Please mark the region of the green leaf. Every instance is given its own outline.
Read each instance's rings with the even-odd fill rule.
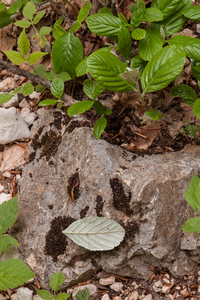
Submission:
[[[196,217],[191,219],[190,219],[187,221],[185,223],[182,227],[181,229],[186,232],[189,232],[190,234],[196,232],[196,233],[200,233],[200,217]]]
[[[91,101],[88,100],[80,102],[74,104],[69,107],[67,112],[70,117],[74,116],[72,115],[77,115],[81,114],[90,109],[94,102],[95,101]]]
[[[87,63],[89,71],[92,77],[101,85],[105,88],[111,91],[122,92],[126,92],[131,90],[135,90],[135,88],[134,84],[123,80],[119,75],[125,72],[126,66],[120,59],[110,52],[110,50],[106,48],[101,48],[95,52],[90,55],[87,59]]]
[[[42,43],[41,48],[42,48],[46,45],[47,39],[43,36],[41,36]]]
[[[162,12],[163,16],[163,19],[165,19],[170,16],[174,13],[176,12],[177,8],[182,0],[153,0],[151,6],[152,7],[154,7],[158,9]]]
[[[177,13],[173,15],[164,20],[164,21],[159,24],[164,26],[165,35],[168,36],[177,33],[179,31],[180,31],[186,20],[186,18],[182,15],[180,15]]]
[[[140,57],[144,60],[150,60],[157,51],[162,48],[164,42],[159,29],[154,27],[149,26],[146,30],[146,34],[145,38],[139,41],[138,48]]]
[[[86,288],[83,290],[79,290],[75,296],[76,300],[88,300],[90,296],[89,290]]]
[[[79,21],[76,21],[72,26],[70,30],[70,33],[73,33],[77,31],[82,25]]]
[[[31,22],[27,20],[21,20],[17,21],[14,23],[15,25],[20,27],[23,28],[27,28],[31,26]]]
[[[58,19],[56,22],[55,22],[53,26],[54,28],[58,25],[61,25],[62,21],[63,23],[63,18]]]
[[[63,107],[63,103],[58,100],[57,104],[57,108],[62,108]]]
[[[183,11],[183,13],[185,16],[186,17],[191,20],[196,21],[200,21],[200,6],[198,5],[196,6],[195,6],[188,8],[187,9]]]
[[[121,26],[119,31],[118,34],[118,45],[120,53],[121,53],[126,60],[129,60],[130,56],[131,48],[131,39],[129,30],[125,26]]]
[[[55,104],[59,101],[56,100],[50,99],[46,99],[42,101],[40,102],[39,102],[38,106],[46,106]]]
[[[146,111],[145,114],[150,117],[153,121],[155,121],[161,118],[162,118],[162,114],[160,112],[154,111]]]
[[[33,93],[34,92],[34,88],[32,84],[29,82],[30,83],[26,83],[23,88],[22,92],[24,96],[27,96]]]
[[[199,178],[195,175],[193,175],[191,181],[189,185],[188,190],[186,190],[184,194],[185,198],[188,203],[194,210],[199,211],[200,211],[200,178]],[[199,101],[200,101],[200,100],[196,100]]]
[[[52,290],[57,291],[58,291],[59,287],[64,283],[65,279],[66,278],[64,274],[59,271],[60,272],[58,272],[51,276],[50,282],[50,286]]]
[[[33,53],[29,55],[27,60],[30,65],[33,65],[44,56],[49,53],[41,52],[36,51],[36,52]]]
[[[70,75],[66,72],[62,72],[58,75],[58,79],[59,78],[63,80],[63,82],[67,81],[71,79]]]
[[[7,201],[4,201],[0,206],[0,234],[2,234],[6,232],[14,223],[16,220],[16,215],[18,211],[18,205],[17,196]],[[1,283],[1,279],[0,281]]]
[[[179,52],[175,46],[168,46],[163,48],[157,52],[149,62],[143,72],[141,78],[141,82],[143,89],[143,94],[159,90],[165,87],[169,84],[182,72],[184,64],[186,59],[185,57],[185,53]]]
[[[81,22],[80,23],[84,21],[88,15],[90,11],[91,7],[91,3],[90,2],[86,2],[84,6],[83,6],[79,12],[77,19],[77,21]]]
[[[125,232],[122,226],[113,220],[105,217],[94,217],[90,216],[92,217],[87,217],[83,219],[80,219],[74,222],[66,229],[63,232],[65,235],[78,245],[90,250],[91,251],[97,251],[110,250],[119,245],[123,239]],[[100,125],[99,123],[99,129],[96,133],[100,136],[99,134],[103,127],[105,128],[106,124],[105,124],[106,118],[101,117],[100,119],[105,119]]]
[[[44,26],[40,28],[39,34],[42,35],[47,35],[53,30],[51,29],[53,28]]]
[[[135,68],[137,69],[127,71],[122,74],[119,75],[122,79],[128,81],[132,82],[137,83],[139,78],[139,68]]]
[[[55,73],[52,71],[45,71],[44,74],[45,78],[50,81],[51,81],[57,78]]]
[[[191,67],[193,74],[197,80],[200,80],[200,61],[198,60],[192,60],[191,65]]]
[[[197,99],[194,104],[193,107],[193,111],[195,116],[200,119],[200,99]]]
[[[183,101],[189,105],[194,105],[195,102],[198,98],[195,92],[190,86],[186,85],[178,85],[174,87],[172,87],[170,96],[175,97],[175,96],[179,96],[183,98]]]
[[[5,53],[9,60],[13,63],[17,65],[19,65],[25,62],[26,62],[26,60],[21,53],[20,53],[16,51],[7,51],[3,52]]]
[[[9,288],[13,288],[17,287],[35,276],[35,275],[28,267],[24,262],[18,259],[15,259],[11,258],[3,261],[4,262],[0,262],[0,290],[6,290]]]
[[[76,73],[77,77],[79,77],[84,75],[88,73],[89,72],[87,64],[87,58],[84,59],[80,62],[76,68]]]
[[[187,57],[189,57],[199,60],[200,54],[200,40],[198,39],[187,36],[186,36],[177,35],[172,38],[168,40],[167,41],[169,45],[174,45],[181,51],[185,52]]]
[[[106,115],[111,115],[112,114],[112,110],[108,109],[106,109],[104,113]]]
[[[54,297],[49,291],[45,290],[36,290],[38,294],[42,299],[46,300],[50,300],[54,298]]]
[[[8,102],[13,96],[13,95],[5,93],[1,94],[0,95],[0,102],[1,104],[4,103]]]
[[[13,14],[20,9],[22,5],[22,1],[20,0],[15,1],[17,2],[12,3],[7,11],[9,14]]]
[[[132,7],[131,24],[134,28],[135,27],[139,26],[142,21],[145,10],[145,5],[144,1],[139,1],[138,5],[136,4],[135,3]]]
[[[62,293],[58,294],[55,298],[55,300],[65,300],[69,298],[71,296],[69,294],[65,293]]]
[[[106,7],[102,7],[98,12],[99,13],[107,13],[113,15],[113,14],[110,9],[105,6]]]
[[[115,36],[117,35],[120,28],[123,24],[121,20],[112,15],[108,13],[99,13],[101,14],[96,14],[92,15],[87,18],[86,22],[91,32],[93,32],[101,36]]]
[[[119,12],[118,18],[122,21],[124,25],[129,25],[124,15],[120,13]]]
[[[139,78],[141,78],[141,76],[148,62],[142,59],[139,55],[138,53],[131,61],[130,68],[133,69],[139,68],[140,73]]]
[[[97,84],[92,80],[87,79],[87,80],[84,81],[84,85],[83,89],[86,95],[90,98],[94,100],[103,92],[104,88],[104,87],[98,84]]]
[[[25,30],[24,28],[20,35],[18,39],[18,46],[21,53],[26,56],[28,54],[30,46],[30,44],[25,32]]]
[[[134,29],[131,34],[132,38],[136,40],[140,40],[145,38],[146,34],[146,31],[144,29],[136,28],[138,29]]]
[[[63,36],[65,33],[66,35],[66,31],[59,25],[55,25],[54,23],[54,26],[53,35],[56,40]],[[58,22],[60,20],[59,18]]]
[[[34,17],[33,22],[33,24],[37,24],[42,18],[45,14],[45,12],[42,12],[38,14]]]
[[[40,92],[41,93],[47,88],[41,85],[37,85],[35,88],[36,92],[38,92],[39,93]]]
[[[0,254],[6,251],[14,246],[18,246],[19,244],[16,239],[15,239],[9,235],[2,236],[2,239],[0,240],[0,244],[2,241],[2,248],[0,247],[1,249]]]
[[[56,98],[61,99],[62,96],[64,91],[64,83],[62,79],[58,78],[57,78],[53,80],[51,84],[51,92]]]
[[[105,117],[101,116],[99,120],[96,123],[94,127],[93,133],[94,131],[94,137],[95,135],[96,139],[99,139],[101,135],[104,131],[107,125],[107,119],[106,121]]]
[[[34,70],[31,71],[31,74],[42,76],[44,76],[45,72],[45,68],[43,64],[41,64],[36,66],[35,65]]]
[[[94,110],[95,108],[96,113],[100,114],[100,115],[104,114],[104,106],[98,101],[94,101],[93,106]]]
[[[2,28],[8,25],[13,22],[16,17],[18,14],[19,13],[14,14],[10,14],[5,10],[4,10],[0,12],[0,28]]]
[[[70,33],[67,33],[54,42],[52,50],[52,60],[55,70],[59,73],[63,72],[67,72],[71,77],[72,79],[75,75],[75,71],[77,66],[83,59],[83,48],[82,44],[78,38]]]
[[[23,9],[22,14],[23,12],[24,17],[27,18],[27,19],[32,21],[33,17],[35,13],[36,9],[34,4],[30,2],[28,2]]]
[[[143,21],[150,22],[159,21],[163,19],[163,15],[161,11],[159,9],[152,7],[148,8],[146,8],[144,12],[143,19]]]
[[[22,91],[22,87],[20,86],[19,85],[16,89],[11,92],[11,95],[15,95]]]
[[[6,9],[6,8],[5,4],[1,3],[0,4],[0,12]]]

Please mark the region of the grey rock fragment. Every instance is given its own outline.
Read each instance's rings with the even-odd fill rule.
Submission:
[[[15,89],[15,88],[17,85],[14,79],[15,78],[9,77],[0,82],[0,92],[9,92],[11,90]]]
[[[111,276],[107,278],[101,278],[99,281],[100,284],[105,285],[110,285],[114,283],[115,281],[115,277],[113,276]]]
[[[153,299],[151,294],[146,295],[143,299],[144,300],[152,300]]]
[[[101,299],[102,300],[110,300],[110,298],[109,298],[108,294],[104,294]]]
[[[119,282],[116,282],[111,285],[110,286],[111,289],[117,292],[119,292],[123,290],[123,283]]]
[[[19,103],[18,99],[18,95],[14,95],[8,102],[4,103],[3,104],[3,108],[7,109],[11,107],[18,107]]]
[[[28,126],[32,125],[37,116],[35,113],[29,111],[31,110],[28,108],[23,108],[21,111],[21,116]]]
[[[29,289],[25,287],[22,287],[18,289],[17,292],[18,300],[32,300],[33,293],[34,292]]]
[[[11,295],[11,300],[18,300],[18,296],[17,293],[15,293]]]
[[[128,298],[128,300],[138,300],[139,296],[139,295],[137,291],[133,291],[135,292],[132,292]]]

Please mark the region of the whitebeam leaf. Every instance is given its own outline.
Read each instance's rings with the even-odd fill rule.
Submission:
[[[72,223],[68,228],[63,231],[64,234],[74,242],[80,246],[81,246],[92,251],[99,251],[110,250],[119,245],[124,238],[125,232],[121,225],[111,219],[104,217],[91,217],[93,216],[78,220]]]

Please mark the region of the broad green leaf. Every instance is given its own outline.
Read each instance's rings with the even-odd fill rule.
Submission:
[[[154,111],[146,111],[145,114],[151,118],[151,119],[155,121],[161,118],[162,118],[162,114],[160,112]]]
[[[13,288],[17,287],[35,276],[35,275],[28,267],[24,262],[19,259],[15,259],[11,258],[3,261],[4,262],[0,262],[0,290],[6,290],[9,288]]]
[[[38,14],[34,17],[33,22],[33,24],[37,24],[42,18],[45,14],[45,12],[42,12]]]
[[[164,42],[159,29],[154,27],[149,26],[146,30],[146,35],[144,39],[140,40],[138,46],[139,54],[142,59],[147,60],[149,61],[158,50],[162,48]]]
[[[54,23],[54,26],[53,35],[56,40],[63,36],[65,33],[66,35],[66,31],[59,25],[56,25],[56,27]]]
[[[6,8],[5,4],[1,3],[0,4],[0,12],[6,9]]]
[[[77,31],[82,25],[79,21],[76,21],[72,26],[70,30],[70,33],[73,33]]]
[[[35,65],[34,70],[31,71],[31,74],[42,76],[44,76],[45,72],[45,68],[43,64],[41,64],[36,66]]]
[[[50,300],[54,298],[54,297],[49,291],[45,290],[36,290],[38,294],[42,299],[46,300]]]
[[[4,235],[6,236],[2,236],[2,238],[0,242],[1,243],[2,241],[2,246],[0,254],[6,251],[14,246],[18,246],[19,244],[16,239],[15,239],[9,235]]]
[[[122,21],[124,25],[129,25],[124,15],[120,13],[119,12],[118,18]]]
[[[45,71],[44,74],[45,78],[50,81],[51,81],[57,78],[55,73],[52,71]]]
[[[198,39],[187,36],[186,36],[177,35],[172,38],[168,40],[167,41],[169,45],[174,45],[181,51],[185,52],[187,57],[189,57],[199,60],[200,56],[200,40]]]
[[[165,36],[168,36],[176,33],[181,30],[182,27],[186,20],[186,18],[182,15],[180,15],[177,13],[165,19],[162,23],[158,23],[159,27],[161,25],[163,25],[164,30],[165,34]]]
[[[142,59],[139,55],[138,53],[131,61],[130,68],[133,69],[139,68],[140,73],[139,78],[141,78],[141,76],[148,62]]]
[[[66,278],[64,274],[59,271],[59,272],[56,273],[51,276],[50,282],[50,286],[52,290],[57,291],[58,291],[59,287],[62,285],[65,280],[65,278]]]
[[[41,35],[47,35],[53,30],[51,29],[53,28],[44,26],[40,28],[39,33]]]
[[[124,73],[119,75],[122,79],[128,81],[132,82],[137,83],[139,78],[139,68],[135,68],[134,70],[130,70],[125,72]]]
[[[82,44],[79,39],[79,38],[70,33],[67,33],[54,42],[52,50],[52,60],[55,70],[59,73],[63,72],[67,72],[71,77],[72,79],[75,75],[75,71],[77,66],[83,59],[83,48]]]
[[[5,53],[9,60],[13,63],[17,65],[19,65],[25,62],[26,62],[26,60],[21,53],[20,53],[16,51],[7,51],[3,52]]]
[[[143,19],[143,21],[150,22],[159,21],[163,19],[163,15],[161,11],[159,9],[152,7],[148,8],[146,8],[144,12]]]
[[[144,29],[136,28],[138,29],[134,29],[131,34],[132,38],[136,40],[140,40],[145,38],[146,34],[146,31]]]
[[[188,9],[187,7],[187,9],[183,11],[184,16],[191,20],[196,21],[200,21],[200,6],[198,5],[196,6],[191,7]]]
[[[77,21],[81,22],[80,23],[84,21],[88,15],[90,11],[91,7],[91,3],[90,2],[86,2],[79,12],[77,19]]]
[[[17,1],[12,3],[7,11],[9,14],[13,14],[17,12],[21,7],[22,5],[22,1],[21,0],[17,0]]]
[[[29,82],[30,83],[26,83],[23,88],[22,92],[24,96],[27,96],[33,93],[34,92],[34,88],[32,84]]]
[[[5,103],[9,101],[13,96],[13,95],[5,93],[1,94],[0,95],[0,103]]]
[[[44,99],[46,100],[41,100],[43,101],[39,102],[38,106],[44,106],[53,105],[57,103],[58,101],[57,100],[49,99]]]
[[[49,53],[42,52],[38,52],[36,51],[29,55],[27,60],[30,65],[33,65],[44,56]]]
[[[47,88],[41,85],[37,85],[35,88],[36,92],[41,93]]]
[[[30,46],[30,44],[25,32],[25,30],[24,28],[20,35],[18,39],[18,46],[21,53],[26,56],[28,54]]]
[[[135,4],[132,7],[131,24],[134,28],[135,27],[139,26],[142,21],[145,10],[145,5],[144,1],[141,1],[137,4],[139,5]]]
[[[69,298],[71,296],[69,294],[65,293],[62,293],[58,294],[55,298],[55,300],[65,300]]]
[[[43,36],[41,36],[42,43],[41,48],[45,46],[47,41],[47,39]]]
[[[105,130],[107,123],[107,119],[106,121],[105,117],[101,116],[99,120],[96,123],[94,127],[93,133],[94,131],[94,137],[95,135],[96,139],[99,139],[101,135],[104,131]]]
[[[108,109],[106,109],[104,113],[106,115],[111,115],[112,114],[112,110]]]
[[[79,290],[75,296],[76,300],[88,300],[90,296],[89,290],[86,288],[83,290]]]
[[[196,233],[200,233],[200,217],[197,217],[190,219],[184,223],[184,224],[181,229],[186,232],[189,232],[190,234],[196,232]]]
[[[200,178],[195,175],[193,175],[191,181],[189,185],[188,190],[186,190],[184,194],[185,198],[188,203],[194,210],[199,211],[200,211]],[[200,101],[200,100],[196,100],[199,101]]]
[[[30,2],[28,2],[23,9],[22,14],[23,12],[24,17],[27,18],[27,19],[32,21],[33,17],[35,13],[36,9],[34,4]]]
[[[74,104],[69,107],[67,112],[70,117],[74,116],[72,115],[77,115],[81,114],[90,109],[94,102],[95,101],[91,101],[88,100],[80,102]]]
[[[0,206],[0,234],[2,234],[6,232],[14,223],[16,219],[16,215],[18,211],[18,205],[17,196],[7,201],[4,201]],[[1,279],[0,281],[1,283]]]
[[[125,232],[123,227],[113,220],[105,217],[94,217],[90,216],[92,217],[87,217],[83,219],[78,220],[74,222],[66,229],[63,232],[65,235],[78,245],[90,250],[91,251],[97,251],[110,250],[119,245],[123,239]],[[102,126],[103,128],[103,123]]]
[[[96,113],[100,114],[101,116],[104,112],[104,106],[98,101],[94,101],[93,106],[94,110],[95,108]]]
[[[93,32],[101,36],[113,36],[117,35],[120,28],[123,24],[121,20],[112,15],[108,13],[99,13],[101,14],[96,14],[92,15],[87,18],[86,22],[91,32]]]
[[[98,12],[99,13],[107,13],[113,15],[113,14],[110,9],[106,7],[102,7]]]
[[[170,96],[175,97],[175,96],[179,96],[183,98],[183,101],[189,105],[194,105],[195,102],[198,98],[195,92],[190,86],[186,85],[178,85],[174,87],[172,87]]]
[[[121,26],[119,31],[118,32],[118,48],[123,57],[127,60],[129,60],[130,56],[131,48],[131,38],[129,29],[124,26]]]
[[[70,75],[66,72],[62,72],[58,75],[58,79],[59,78],[63,80],[63,82],[67,81],[71,79]]]
[[[64,83],[62,79],[58,78],[57,78],[53,80],[51,84],[51,92],[56,98],[61,99],[62,96],[64,91]]]
[[[63,18],[58,19],[56,22],[55,22],[53,27],[55,28],[57,25],[61,25],[62,21],[63,23]]]
[[[159,90],[165,87],[169,84],[182,72],[184,64],[186,59],[185,57],[185,53],[179,52],[175,46],[168,46],[163,48],[157,52],[149,62],[145,68],[141,77],[141,82],[143,89],[143,94]]]
[[[15,95],[22,91],[22,87],[20,86],[19,85],[16,89],[11,92],[11,95]]]
[[[31,26],[31,22],[27,20],[21,20],[17,21],[14,23],[15,25],[20,27],[23,28],[27,28]]]
[[[105,88],[111,91],[122,92],[126,92],[131,90],[135,90],[135,85],[132,83],[123,80],[119,75],[125,72],[126,66],[120,59],[113,54],[106,48],[102,48],[91,54],[87,59],[87,61],[88,69],[92,77],[101,85]]]
[[[80,62],[76,68],[76,73],[77,77],[82,76],[88,73],[89,72],[87,64],[87,58],[84,59]]]
[[[8,10],[2,10],[0,13],[0,28],[2,28],[8,25],[13,22],[16,17],[18,14],[19,13],[14,14],[10,14],[6,11]]]
[[[165,19],[170,16],[174,13],[176,12],[177,8],[182,0],[153,0],[151,6],[152,7],[154,7],[158,9],[162,12],[163,16],[163,19]]]
[[[83,89],[86,95],[90,98],[94,100],[103,92],[104,88],[104,87],[98,84],[97,84],[92,80],[87,79],[87,80],[84,81],[84,85]]]
[[[200,119],[200,99],[197,99],[194,104],[193,107],[193,111],[195,116]]]
[[[200,61],[198,60],[192,60],[191,65],[191,67],[193,74],[197,80],[200,80]]]

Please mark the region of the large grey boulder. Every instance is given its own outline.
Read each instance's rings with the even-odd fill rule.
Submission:
[[[91,128],[76,128],[82,121],[88,127],[87,121],[80,119],[69,122],[60,115],[60,121],[52,125],[53,115],[51,111],[50,115],[44,115],[44,119],[36,122],[32,132],[33,136],[31,162],[24,168],[22,180],[20,184],[19,209],[17,221],[11,232],[16,237],[20,244],[18,249],[24,260],[39,277],[44,288],[48,288],[51,275],[60,270],[67,276],[63,286],[69,286],[90,277],[94,271],[101,268],[107,272],[125,276],[141,278],[149,278],[153,271],[148,265],[161,269],[166,268],[175,276],[180,277],[187,274],[192,274],[197,268],[200,261],[200,240],[199,235],[190,235],[181,231],[182,224],[188,219],[195,216],[194,212],[187,204],[184,198],[184,192],[187,188],[193,174],[199,175],[200,163],[200,146],[194,151],[189,148],[187,152],[167,153],[163,155],[156,155],[140,157],[102,140],[96,140]],[[91,215],[96,216],[104,216],[114,219],[124,227],[126,233],[124,241],[115,250],[102,252],[91,252],[75,244],[60,232],[75,220]],[[60,112],[56,112],[58,120]]]

